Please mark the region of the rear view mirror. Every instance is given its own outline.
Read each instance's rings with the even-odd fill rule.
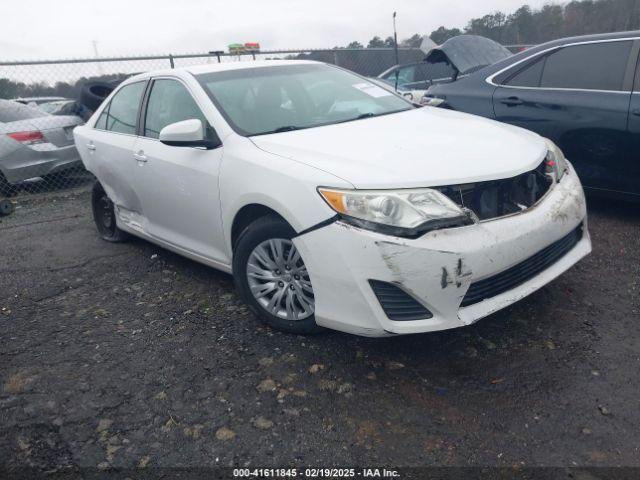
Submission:
[[[207,149],[212,149],[217,147],[221,144],[219,140],[205,139],[205,131],[201,120],[197,119],[190,119],[167,125],[160,131],[159,140],[166,145],[180,147],[203,147]]]

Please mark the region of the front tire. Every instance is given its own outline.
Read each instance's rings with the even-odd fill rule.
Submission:
[[[115,207],[113,203],[108,196],[99,182],[95,182],[92,193],[92,206],[94,221],[101,238],[110,242],[123,242],[129,238],[129,234],[121,230],[117,227]]]
[[[292,241],[295,231],[283,220],[274,216],[267,216],[255,220],[241,233],[235,245],[233,263],[234,281],[237,289],[243,299],[261,321],[279,330],[297,334],[317,333],[322,330],[315,322],[315,301],[309,275],[303,260]]]

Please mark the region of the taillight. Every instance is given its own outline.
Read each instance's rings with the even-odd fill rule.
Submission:
[[[23,132],[19,132],[9,133],[8,136],[17,141],[24,144],[29,145],[40,143],[44,143],[44,137],[41,131],[25,131]]]

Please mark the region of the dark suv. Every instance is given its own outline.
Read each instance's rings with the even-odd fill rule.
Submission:
[[[640,201],[640,64],[638,60],[640,49],[640,31],[566,38],[540,45],[484,68],[456,81],[432,86],[426,93],[434,105],[484,116],[532,130],[553,140],[562,150],[575,167],[585,187],[590,190]]]

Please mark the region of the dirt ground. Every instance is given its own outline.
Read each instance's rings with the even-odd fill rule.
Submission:
[[[640,466],[640,206],[590,200],[590,224],[594,253],[554,282],[519,303],[466,328],[438,333],[383,339],[369,339],[331,332],[309,337],[282,334],[260,325],[237,298],[230,277],[140,240],[112,245],[99,240],[91,220],[86,191],[58,196],[26,197],[14,214],[0,221],[0,465],[5,471],[26,466],[48,471],[71,468],[258,466]]]

